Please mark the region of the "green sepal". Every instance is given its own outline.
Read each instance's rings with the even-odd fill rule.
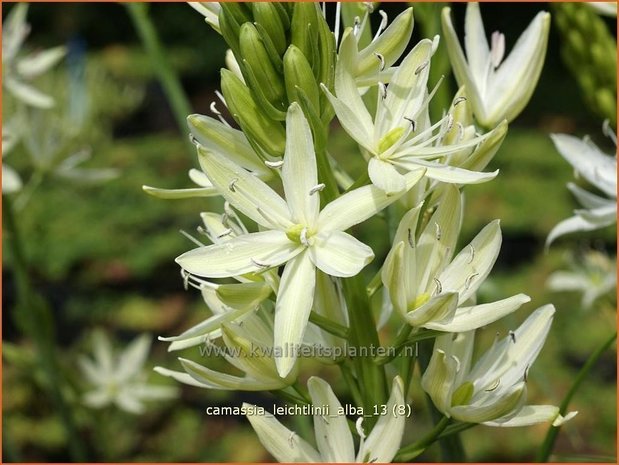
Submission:
[[[274,4],[266,2],[253,2],[251,5],[253,13],[254,21],[256,24],[260,24],[268,34],[269,38],[280,56],[285,52],[287,44],[284,26],[281,21],[280,15],[275,8]]]

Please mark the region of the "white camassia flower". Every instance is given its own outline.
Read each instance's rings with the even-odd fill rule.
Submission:
[[[115,354],[108,339],[104,333],[97,331],[94,335],[94,360],[84,356],[79,359],[79,365],[86,379],[93,385],[93,389],[84,395],[84,403],[93,408],[100,408],[113,404],[125,411],[136,414],[142,413],[145,409],[144,401],[173,399],[177,394],[177,388],[168,386],[158,386],[146,383],[146,374],[143,369],[151,344],[151,336],[145,335],[137,337],[121,354]]]
[[[177,263],[188,272],[199,276],[215,278],[234,276],[263,271],[286,263],[278,293],[275,314],[275,346],[287,350],[285,355],[276,359],[280,376],[287,376],[295,362],[295,346],[302,341],[313,300],[317,267],[331,276],[342,277],[354,276],[374,258],[372,249],[344,231],[372,216],[396,200],[399,196],[389,196],[373,186],[366,186],[343,195],[319,211],[319,193],[324,185],[318,184],[316,162],[311,132],[300,107],[294,102],[288,110],[286,151],[282,172],[285,200],[258,178],[218,153],[199,148],[202,166],[212,183],[233,206],[263,227],[263,231],[234,238],[224,244],[218,244],[193,250],[177,257]],[[411,188],[423,175],[425,170],[417,170],[406,175],[406,187]]]
[[[348,426],[346,416],[336,413],[343,407],[327,382],[317,377],[311,377],[308,381],[308,387],[314,408],[318,411],[328,406],[329,415],[314,415],[314,428],[317,450],[294,432],[285,427],[272,414],[247,416],[263,445],[279,462],[340,463],[383,463],[390,462],[398,451],[404,430],[406,416],[393,414],[398,410],[394,407],[404,405],[403,384],[399,377],[395,377],[387,408],[388,413],[380,417],[371,432],[366,436],[362,429],[362,417],[357,422],[357,429],[361,438],[359,449],[356,455],[352,435]],[[247,408],[252,406],[244,404]]]
[[[272,322],[258,314],[252,313],[240,323],[221,324],[222,338],[225,346],[216,346],[206,338],[204,342],[204,356],[211,355],[223,357],[233,366],[245,374],[242,376],[236,376],[214,370],[190,360],[183,358],[179,359],[186,373],[171,370],[156,366],[155,371],[165,376],[171,377],[182,383],[209,389],[228,390],[261,391],[284,389],[295,381],[297,377],[297,370],[294,366],[286,377],[280,377],[277,371],[272,343],[273,339],[273,331]]]
[[[22,3],[12,8],[2,27],[2,83],[4,88],[17,99],[30,106],[41,108],[51,108],[54,104],[54,99],[31,85],[28,81],[45,73],[55,65],[66,55],[65,47],[57,47],[24,56],[20,56],[23,44],[30,31],[30,27],[26,22],[28,4]]]
[[[461,47],[451,20],[451,10],[446,6],[442,12],[442,28],[454,74],[460,86],[464,85],[473,105],[475,117],[480,124],[487,128],[493,127],[504,119],[511,121],[525,108],[537,84],[544,62],[550,25],[550,14],[546,12],[539,12],[518,40],[509,56],[503,61],[505,53],[505,37],[497,31],[492,34],[491,46],[489,47],[478,3],[468,3],[466,12],[464,45],[466,52],[466,57]]]
[[[480,183],[494,178],[499,172],[487,173],[476,172],[440,163],[441,157],[473,147],[492,135],[491,133],[447,146],[441,145],[443,137],[452,129],[453,117],[449,114],[435,124],[429,124],[428,103],[432,96],[426,92],[431,58],[437,43],[426,39],[419,42],[398,67],[387,86],[379,83],[378,105],[375,118],[371,116],[362,99],[353,75],[357,65],[356,41],[350,27],[344,33],[336,66],[335,83],[336,96],[332,95],[323,84],[322,89],[326,93],[343,128],[370,156],[368,174],[373,184],[388,193],[396,193],[406,190],[404,172],[425,167],[427,177],[439,181],[461,184]]]
[[[472,365],[472,358],[475,335],[474,331],[455,334],[447,334],[436,339],[433,354],[429,365],[422,378],[422,387],[431,397],[435,406],[445,415],[463,422],[482,423],[489,426],[508,427],[525,426],[550,421],[557,427],[577,414],[573,411],[564,417],[559,414],[559,408],[551,405],[524,405],[526,401],[526,386],[528,370],[539,354],[549,331],[555,310],[552,305],[546,305],[533,312],[521,326],[502,340],[498,341]]]
[[[611,292],[617,287],[617,268],[616,259],[610,259],[606,254],[593,250],[586,252],[582,259],[572,265],[572,270],[568,271],[556,271],[549,276],[547,283],[548,288],[554,291],[560,292],[573,291],[582,293],[581,305],[583,309],[588,310],[598,298]]]
[[[580,231],[590,231],[602,228],[616,223],[617,219],[617,158],[604,153],[590,141],[581,140],[573,136],[562,134],[555,134],[551,136],[559,153],[573,166],[574,170],[588,182],[604,193],[608,198],[591,193],[572,183],[568,183],[568,188],[584,208],[573,211],[575,215],[557,224],[549,234],[546,242],[546,246],[550,245],[554,240],[563,235]],[[616,144],[616,138],[613,133],[613,139]]]
[[[499,301],[473,306],[469,302],[490,272],[497,258],[501,244],[501,233],[498,220],[490,223],[454,258],[454,254],[462,219],[462,202],[459,190],[455,186],[447,185],[437,208],[417,240],[415,236],[421,205],[411,210],[402,219],[395,234],[393,246],[385,261],[382,272],[382,279],[394,307],[412,326],[451,332],[457,332],[475,329],[495,321],[514,311],[531,299],[527,295],[519,294]]]

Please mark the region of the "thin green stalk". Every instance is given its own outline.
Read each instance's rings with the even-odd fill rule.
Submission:
[[[271,393],[276,397],[285,401],[290,402],[294,404],[308,405],[309,403],[308,401],[284,390],[272,390]]]
[[[329,157],[326,150],[317,150],[316,156],[318,176],[319,182],[325,183],[325,187],[320,196],[321,202],[321,207],[336,199],[339,195],[339,191],[337,186],[337,182],[334,175],[334,171],[329,160]]]
[[[325,317],[319,314],[314,311],[310,313],[309,321],[315,324],[322,329],[331,334],[344,339],[348,339],[348,328]]]
[[[438,439],[440,439],[462,432],[478,425],[477,423],[465,423],[460,422],[449,425],[439,436]]]
[[[443,417],[426,436],[414,443],[404,447],[399,450],[394,459],[394,462],[407,462],[418,456],[425,451],[425,449],[436,441],[449,424],[450,420],[448,417]]]
[[[359,389],[357,381],[354,377],[351,371],[349,366],[345,363],[340,363],[339,366],[345,382],[347,386],[350,390],[353,400],[356,405],[363,405],[363,403],[360,390]]]
[[[70,454],[74,461],[83,462],[86,458],[85,448],[79,437],[73,414],[64,397],[62,391],[63,381],[59,375],[60,372],[55,343],[53,314],[47,304],[39,295],[33,285],[28,274],[28,267],[19,229],[16,222],[12,200],[7,196],[3,196],[3,226],[11,242],[12,266],[17,286],[18,296],[15,314],[16,324],[30,337],[36,348],[38,360],[44,374],[47,378],[50,398],[58,413],[65,429]]]
[[[402,340],[403,333],[401,333],[394,343],[392,353],[379,357],[374,358],[374,362],[379,365],[383,365],[391,361],[399,355],[402,350],[406,347],[414,345],[422,341],[435,338],[439,333],[438,331],[422,329],[408,338],[408,336]]]
[[[168,100],[180,131],[183,134],[187,132],[186,118],[192,112],[190,103],[183,89],[177,74],[167,58],[156,30],[149,16],[148,9],[148,4],[142,3],[126,3],[125,5],[146,51]],[[195,152],[194,147],[186,137],[186,143],[192,154]]]
[[[562,415],[566,415],[568,410],[569,404],[582,383],[586,378],[591,370],[599,360],[602,355],[612,344],[616,340],[617,332],[615,331],[613,335],[601,345],[593,352],[579,372],[574,382],[560,405],[559,412]],[[537,462],[547,462],[552,452],[557,437],[560,430],[560,426],[552,426],[551,424],[544,441],[536,458]]]

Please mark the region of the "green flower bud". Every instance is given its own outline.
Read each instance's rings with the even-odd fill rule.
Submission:
[[[275,157],[283,156],[285,148],[285,131],[282,124],[269,118],[256,103],[249,90],[237,76],[225,69],[221,69],[221,88],[229,110],[247,137],[249,142],[259,155],[265,158],[265,154]]]
[[[297,86],[304,91],[313,107],[317,110],[320,108],[319,103],[319,89],[313,74],[311,66],[304,55],[299,48],[294,45],[290,45],[284,56],[284,74],[286,90],[289,103],[296,100],[296,88]]]
[[[281,17],[273,3],[264,2],[253,2],[252,7],[254,21],[262,26],[267,33],[275,48],[280,56],[285,52],[287,43],[284,26],[282,23]]]
[[[298,47],[305,56],[312,67],[315,71],[318,51],[316,45],[318,42],[318,30],[317,26],[319,17],[317,4],[309,2],[300,2],[294,4],[291,25],[291,43]]]

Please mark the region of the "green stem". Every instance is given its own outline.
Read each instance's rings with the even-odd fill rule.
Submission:
[[[356,405],[363,405],[362,397],[359,388],[357,381],[354,377],[349,366],[345,363],[340,363],[339,366],[341,370],[344,380],[347,386],[350,390],[353,400]]]
[[[271,393],[276,397],[283,400],[291,403],[296,404],[308,405],[310,402],[302,398],[295,395],[284,390],[272,390]]]
[[[602,355],[612,344],[616,339],[617,333],[615,330],[614,334],[593,352],[579,372],[574,382],[560,405],[559,413],[566,416],[568,408],[570,402],[582,383],[586,378],[591,370],[599,360]],[[560,426],[550,426],[544,441],[536,458],[537,462],[547,462],[552,452],[557,437],[560,430]]]
[[[163,47],[148,13],[148,5],[143,3],[126,3],[125,5],[146,51],[169,102],[181,134],[185,134],[187,131],[186,119],[192,112],[190,103],[183,89],[179,78],[164,52]],[[190,153],[194,154],[195,150],[190,141],[185,137],[187,146],[190,148]]]
[[[339,195],[339,191],[337,186],[337,182],[334,175],[334,171],[329,160],[328,154],[326,150],[317,150],[316,156],[318,176],[319,182],[325,183],[325,187],[321,194],[321,207],[336,199]]]
[[[374,359],[374,364],[383,365],[391,361],[399,355],[402,350],[406,347],[414,345],[421,341],[435,338],[441,332],[433,330],[422,329],[410,337],[408,335],[404,336],[404,333],[401,329],[401,332],[396,338],[393,345],[393,350],[388,354]]]
[[[477,423],[464,423],[460,422],[448,426],[438,437],[439,440],[452,435],[457,434],[478,425]]]
[[[63,381],[59,375],[60,371],[55,343],[53,314],[47,304],[36,291],[30,279],[25,252],[15,217],[12,201],[8,196],[3,196],[3,226],[11,243],[11,251],[13,259],[12,268],[16,279],[18,297],[14,315],[17,325],[30,337],[36,348],[39,364],[48,381],[47,385],[51,400],[54,404],[64,426],[68,442],[69,452],[74,461],[81,462],[85,461],[86,455],[84,445],[80,439],[73,415],[62,392]]]
[[[309,321],[315,324],[322,329],[331,334],[344,339],[348,339],[348,328],[329,319],[319,314],[314,311],[310,313]]]
[[[420,440],[414,443],[404,447],[399,450],[394,459],[395,462],[408,462],[424,452],[424,450],[437,440],[441,434],[447,427],[450,421],[449,417],[443,417],[427,435]]]

